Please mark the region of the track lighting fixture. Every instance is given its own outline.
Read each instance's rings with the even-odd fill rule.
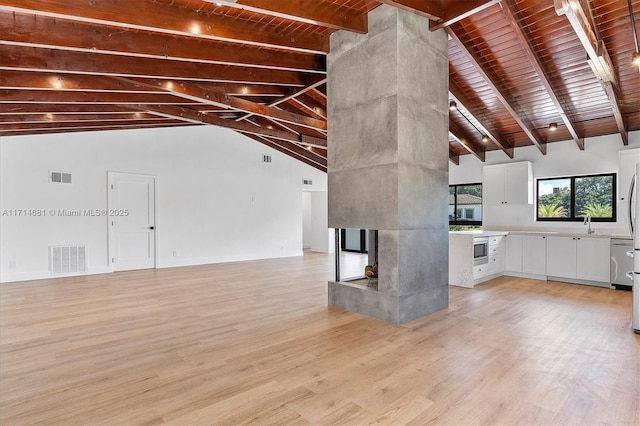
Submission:
[[[457,110],[464,119],[481,135],[481,141],[485,144],[489,142],[489,137],[479,129],[478,128],[460,109],[459,111],[456,101],[450,99],[449,104],[449,108],[452,112]]]

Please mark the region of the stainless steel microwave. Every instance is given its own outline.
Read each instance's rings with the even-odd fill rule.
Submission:
[[[480,265],[488,263],[489,244],[489,240],[484,238],[474,238],[473,252],[474,254],[474,266]]]

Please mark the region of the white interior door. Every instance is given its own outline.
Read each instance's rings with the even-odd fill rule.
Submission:
[[[109,208],[109,244],[110,262],[115,271],[155,268],[156,236],[156,210],[155,199],[157,178],[153,176],[134,174],[109,172],[108,178]]]

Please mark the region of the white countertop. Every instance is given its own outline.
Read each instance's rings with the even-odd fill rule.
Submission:
[[[488,231],[482,230],[480,231],[451,231],[450,234],[463,235],[470,235],[474,237],[483,237],[513,235],[547,236],[569,237],[592,238],[622,238],[631,239],[631,236],[627,234],[617,234],[595,233],[591,234],[576,232],[539,231]]]
[[[546,236],[569,237],[592,238],[611,238],[613,234],[595,233],[591,234],[575,232],[565,232],[543,231],[509,231],[509,234],[518,235]]]

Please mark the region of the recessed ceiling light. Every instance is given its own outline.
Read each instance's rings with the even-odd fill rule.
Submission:
[[[550,123],[548,128],[550,132],[551,131],[556,131],[558,127],[557,123],[553,122],[551,123]]]
[[[481,139],[483,143],[488,143],[489,141],[489,137],[487,135],[483,134]]]
[[[51,77],[50,80],[50,84],[53,88],[57,89],[61,89],[63,86],[62,79],[59,77]]]
[[[457,104],[454,100],[450,100],[449,104],[449,108],[452,112],[453,111],[457,109]]]
[[[632,57],[632,61],[633,65],[640,66],[640,52],[635,52]]]

